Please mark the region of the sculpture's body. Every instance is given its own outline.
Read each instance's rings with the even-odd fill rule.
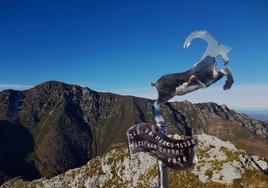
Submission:
[[[158,91],[158,103],[163,103],[177,95],[180,96],[185,94],[202,88],[206,88],[220,79],[226,75],[227,79],[223,88],[225,90],[230,89],[233,83],[233,78],[229,68],[226,68],[219,70],[216,69],[216,62],[215,57],[220,56],[223,60],[224,64],[227,64],[229,61],[228,54],[231,50],[231,48],[221,44],[217,41],[209,34],[205,31],[198,31],[192,33],[186,40],[184,46],[185,48],[189,47],[192,40],[196,38],[202,38],[208,42],[208,47],[206,51],[200,61],[187,71],[179,73],[169,74],[163,76],[156,82],[151,85],[156,87]]]
[[[209,86],[214,83],[220,79],[225,75],[227,79],[223,88],[225,90],[231,88],[233,81],[233,77],[228,68],[222,69],[218,71],[216,69],[216,65],[215,58],[208,56],[200,62],[201,63],[196,64],[190,69],[186,71],[181,73],[169,74],[163,76],[155,83],[151,84],[156,87],[158,91],[158,103],[164,102],[172,98],[177,95],[180,96],[198,89],[204,88]]]

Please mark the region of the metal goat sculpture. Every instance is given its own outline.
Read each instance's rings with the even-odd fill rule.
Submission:
[[[226,68],[219,70],[216,69],[216,57],[220,56],[225,65],[229,63],[229,59],[228,55],[231,51],[231,48],[220,43],[214,38],[206,31],[197,31],[190,34],[186,39],[184,44],[184,48],[188,48],[190,45],[192,40],[195,39],[200,38],[207,41],[208,46],[200,61],[192,66],[190,69],[184,72],[164,75],[154,83],[150,84],[156,87],[158,92],[158,98],[157,103],[159,104],[167,101],[175,96],[180,96],[202,88],[206,88],[216,82],[224,76],[226,76],[227,79],[223,88],[225,90],[230,89],[233,83],[233,77],[231,73],[229,68]]]

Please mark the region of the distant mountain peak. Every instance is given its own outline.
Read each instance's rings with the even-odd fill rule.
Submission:
[[[69,86],[70,86],[72,85],[63,82],[52,80],[51,81],[47,81],[42,83],[35,86],[34,88],[38,88],[53,89],[57,89],[55,88],[59,89],[63,89]]]

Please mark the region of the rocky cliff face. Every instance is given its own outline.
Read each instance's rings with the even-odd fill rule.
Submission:
[[[70,85],[54,81],[50,81],[39,85],[31,89],[24,91],[18,91],[8,90],[0,92],[0,147],[1,151],[0,162],[0,169],[5,175],[10,177],[21,176],[30,179],[42,176],[50,177],[64,172],[69,169],[81,166],[91,159],[108,151],[112,148],[126,144],[126,130],[134,124],[142,122],[154,122],[154,114],[153,101],[148,99],[140,98],[129,96],[124,96],[108,93],[100,93],[93,90],[75,85]],[[169,134],[198,134],[205,133],[216,136],[224,140],[230,140],[238,146],[249,150],[253,148],[250,152],[259,154],[268,158],[268,149],[265,143],[268,139],[268,135],[267,124],[260,121],[254,120],[245,115],[236,113],[223,105],[221,106],[214,103],[193,104],[186,101],[184,102],[177,102],[167,103],[162,106],[163,115],[167,122],[169,129]],[[255,142],[259,143],[260,147],[251,147]]]
[[[202,134],[198,135],[199,145],[199,163],[194,167],[184,171],[173,170],[169,169],[169,183],[171,188],[184,187],[268,187],[268,176],[264,174],[267,170],[267,161],[254,155],[250,155],[243,150],[238,150],[234,145],[229,142],[225,142],[213,136]],[[13,188],[28,187],[49,188],[53,187],[62,188],[89,187],[87,188],[104,187],[127,187],[131,188],[136,187],[154,187],[158,183],[157,170],[157,161],[152,157],[145,153],[139,153],[134,155],[130,158],[126,149],[122,148],[113,150],[102,156],[97,157],[89,162],[85,165],[79,168],[74,169],[50,179],[44,178],[32,181],[24,181],[20,178],[16,178],[2,185],[2,188]]]

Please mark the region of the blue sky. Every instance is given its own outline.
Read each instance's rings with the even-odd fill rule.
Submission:
[[[222,87],[224,80],[206,90],[199,91],[175,100],[189,100],[195,102],[213,101],[226,104],[234,108],[268,108],[267,94],[268,90],[268,1],[183,1],[162,1],[144,0],[86,1],[60,1],[0,0],[0,61],[1,65],[0,82],[0,89],[12,88],[23,89],[48,80],[56,80],[83,85],[99,91],[106,91],[152,98],[156,98],[156,90],[149,85],[150,81],[154,81],[164,74],[185,71],[200,59],[206,47],[206,42],[199,40],[194,40],[189,49],[183,49],[182,46],[185,39],[192,31],[206,29],[224,44],[231,46],[233,50],[230,56],[230,64],[235,80],[232,90],[224,92],[218,87]]]

